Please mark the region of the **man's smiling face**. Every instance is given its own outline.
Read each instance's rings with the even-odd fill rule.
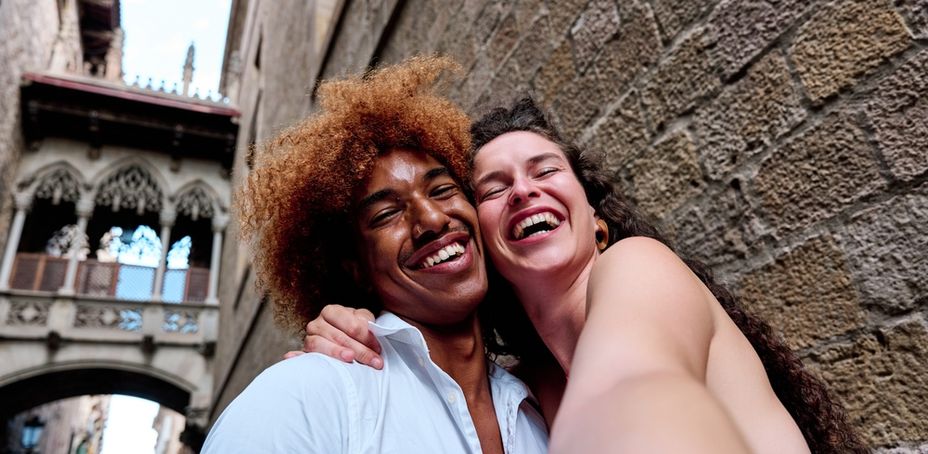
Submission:
[[[355,193],[357,240],[361,269],[381,300],[385,309],[420,323],[438,325],[457,323],[473,313],[487,291],[487,280],[475,209],[464,195],[459,184],[442,164],[426,153],[398,147],[381,154],[375,162],[372,173]]]

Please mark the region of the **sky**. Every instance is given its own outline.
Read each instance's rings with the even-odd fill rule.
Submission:
[[[109,413],[106,420],[103,437],[101,454],[149,453],[153,453],[157,439],[157,433],[152,427],[153,420],[158,413],[159,404],[145,399],[122,395],[112,395],[110,402]]]
[[[215,94],[218,89],[231,0],[121,0],[121,24],[125,37],[123,52],[123,70],[126,82],[131,83],[137,78],[145,85],[150,77],[155,87],[160,86],[163,79],[168,90],[176,83],[180,91],[187,49],[192,41],[195,47],[194,70],[191,93],[198,89],[201,98],[211,91]],[[157,436],[151,425],[158,409],[158,404],[144,399],[119,395],[113,395],[103,437],[102,454],[153,453]]]
[[[144,87],[150,77],[155,88],[159,87],[163,79],[168,90],[176,83],[179,91],[182,86],[183,70],[187,49],[192,41],[195,46],[194,71],[190,94],[197,88],[201,97],[206,96],[209,91],[217,92],[219,83],[231,0],[121,0],[122,27],[125,37],[123,59],[124,80],[131,84],[137,76]]]

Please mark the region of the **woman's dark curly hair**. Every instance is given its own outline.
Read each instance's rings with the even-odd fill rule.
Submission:
[[[400,64],[350,78],[323,82],[319,88],[321,112],[282,132],[265,145],[255,168],[236,197],[236,209],[245,241],[254,240],[254,262],[259,288],[267,292],[275,305],[275,317],[279,324],[299,330],[327,304],[338,303],[379,311],[379,302],[359,286],[341,265],[345,260],[355,257],[351,212],[353,191],[370,175],[376,158],[383,152],[395,148],[411,148],[428,153],[448,168],[461,182],[469,180],[470,119],[460,108],[436,93],[441,75],[461,69],[450,58],[416,57]]]
[[[847,422],[843,408],[832,400],[824,384],[805,370],[800,360],[774,332],[768,324],[744,310],[730,291],[715,281],[708,267],[696,260],[682,259],[715,296],[758,353],[775,393],[797,423],[813,453],[837,453],[868,452]],[[627,237],[640,236],[652,238],[672,248],[670,242],[620,195],[602,167],[601,157],[580,149],[564,140],[531,98],[525,98],[516,102],[511,109],[498,108],[485,115],[471,127],[473,154],[488,142],[507,132],[520,131],[534,132],[557,144],[565,154],[596,212],[609,226],[609,245]],[[491,353],[512,355],[524,359],[537,355],[540,350],[545,348],[510,287],[488,263],[491,281],[488,301],[483,304],[481,317],[486,331],[495,331],[499,336],[485,336]]]

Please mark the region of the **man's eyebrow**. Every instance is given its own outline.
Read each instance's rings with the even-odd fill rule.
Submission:
[[[450,176],[449,170],[445,167],[437,167],[427,171],[423,178],[426,182],[431,181],[439,177],[444,176]]]
[[[364,197],[358,204],[358,210],[361,211],[380,201],[396,196],[396,192],[391,189],[382,189]]]

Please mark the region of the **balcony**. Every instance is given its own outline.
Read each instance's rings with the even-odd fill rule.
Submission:
[[[78,295],[93,297],[107,297],[121,300],[136,301],[150,301],[154,299],[154,291],[156,268],[115,262],[105,262],[89,259],[79,262],[73,287]],[[36,253],[18,253],[15,257],[9,283],[9,289],[36,292],[56,292],[64,286],[68,262],[68,258]],[[192,267],[185,269],[166,269],[160,296],[160,301],[171,303],[191,302],[200,303],[207,299],[210,272],[208,268]]]

